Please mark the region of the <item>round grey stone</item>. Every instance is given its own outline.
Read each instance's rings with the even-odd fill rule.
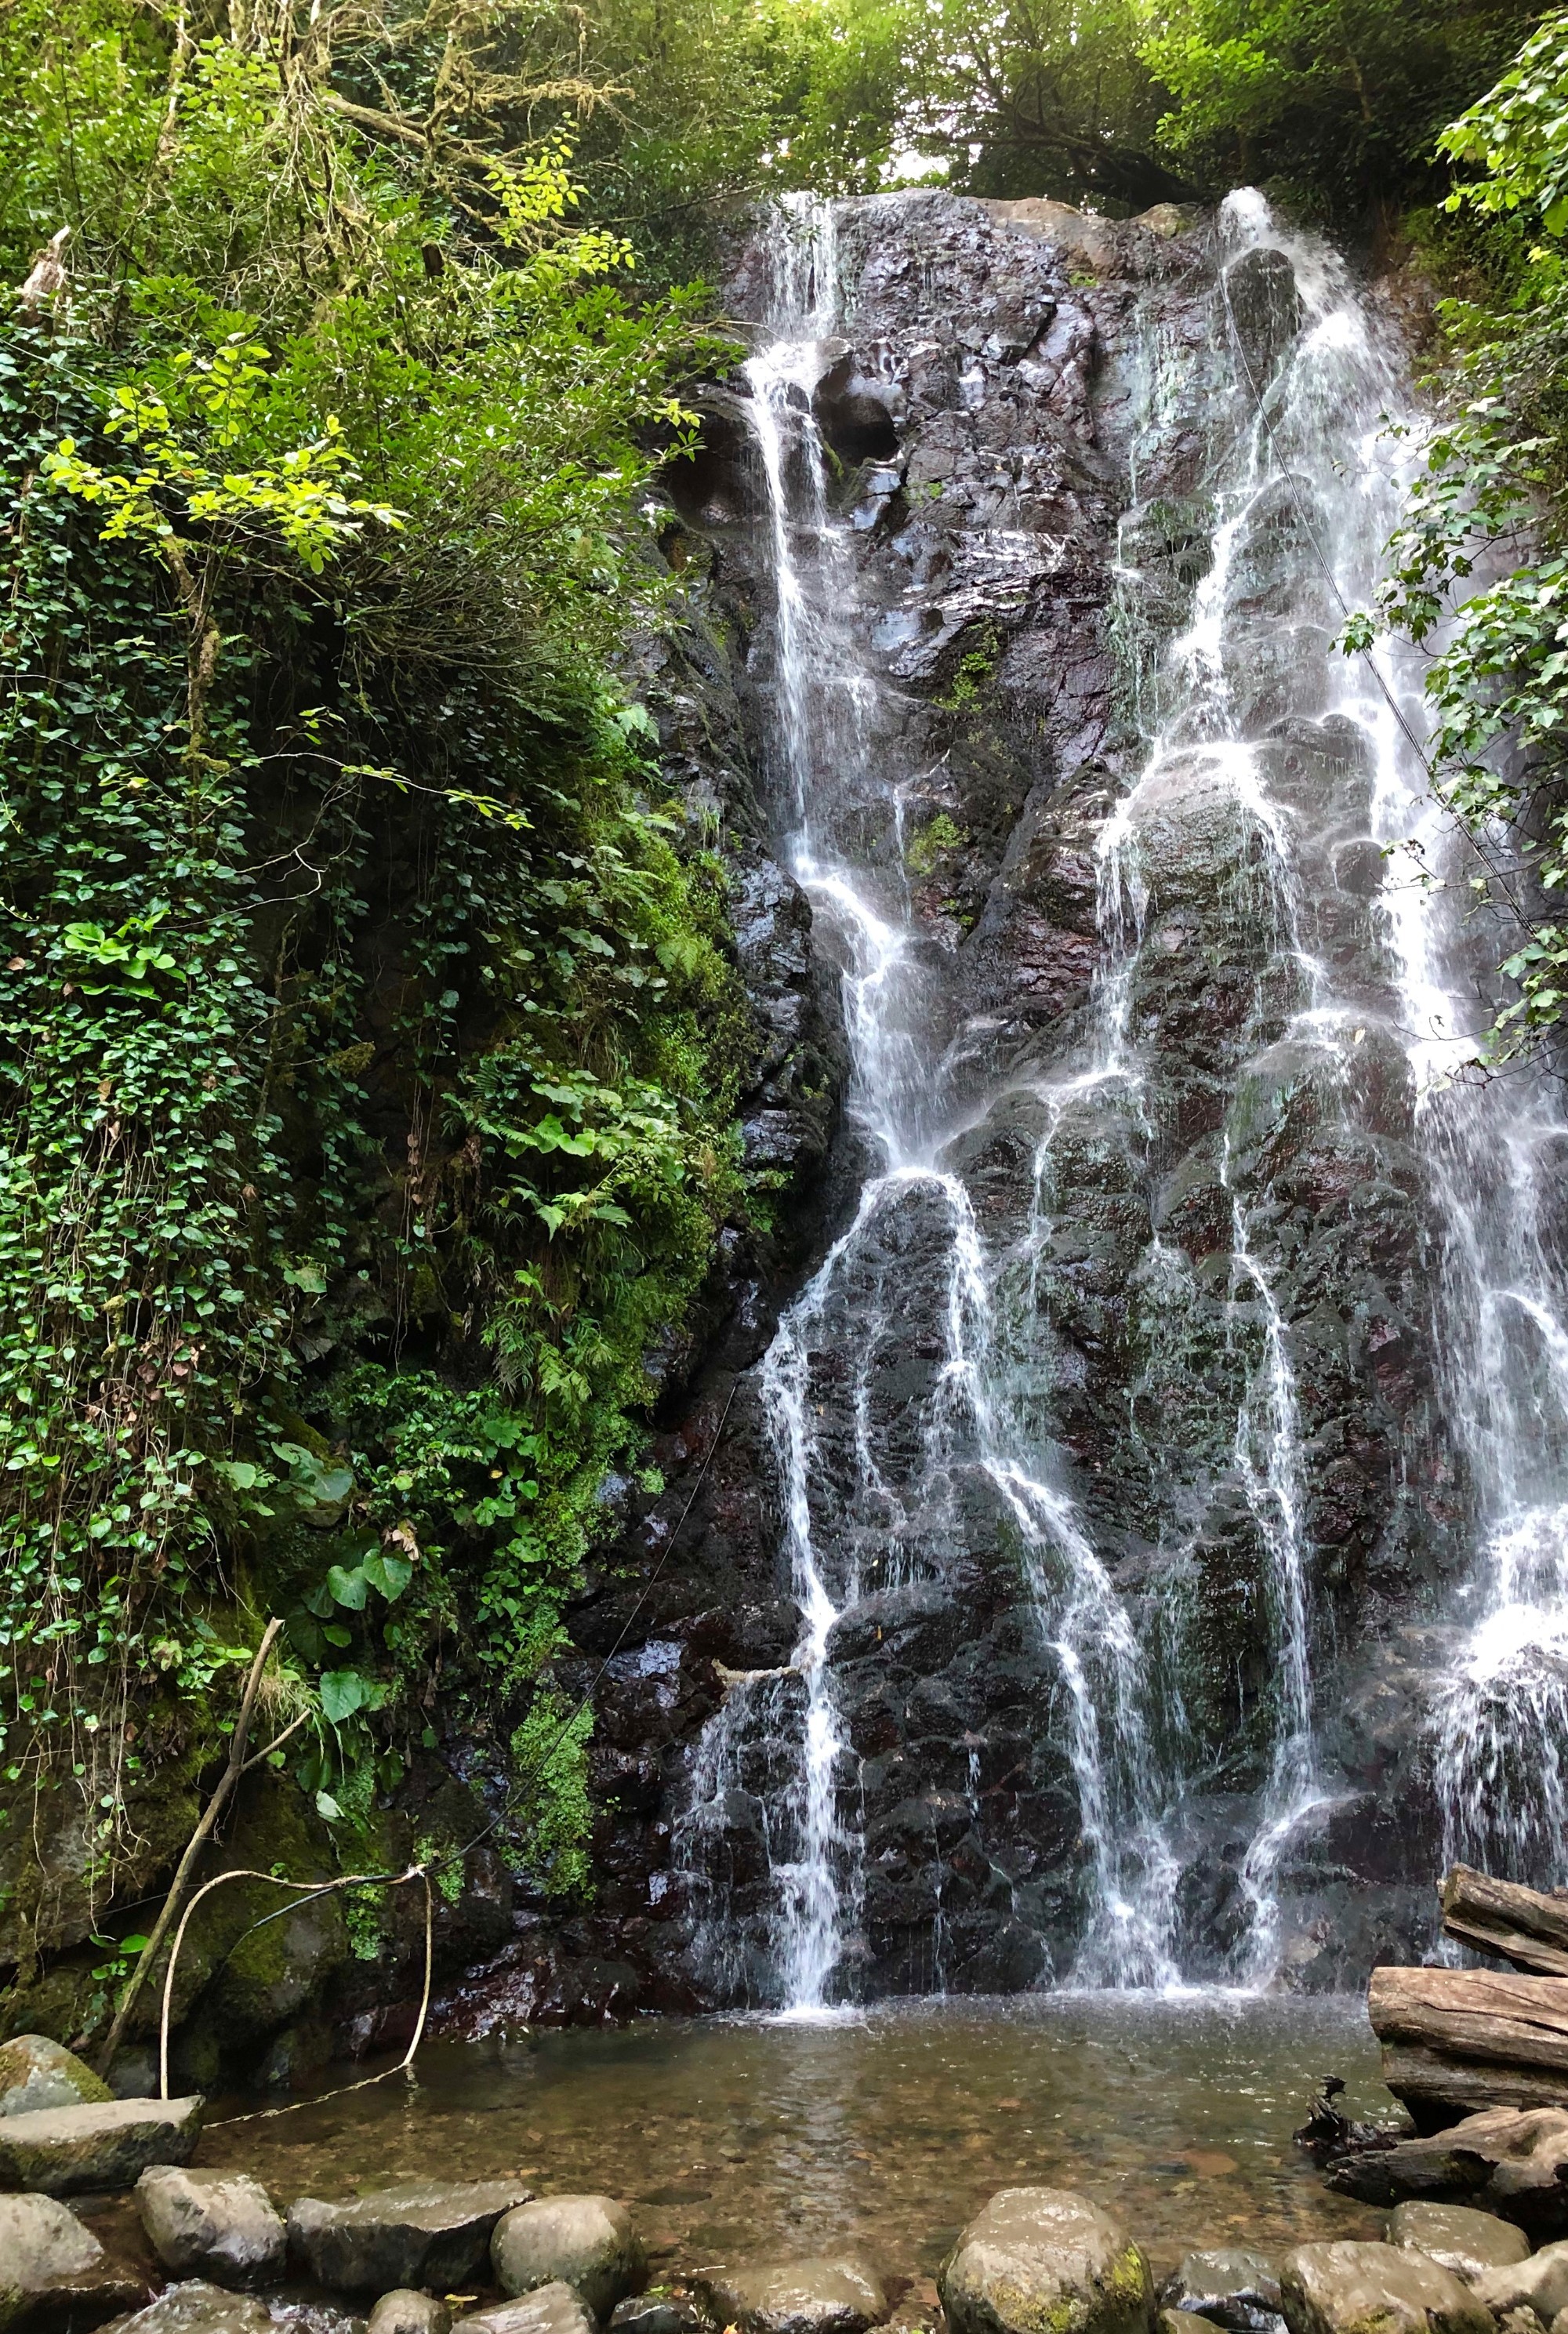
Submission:
[[[451,2311],[446,2301],[428,2293],[409,2289],[397,2289],[381,2296],[370,2313],[367,2334],[447,2334],[451,2325]]]
[[[938,2289],[951,2334],[1038,2334],[1041,2327],[1061,2323],[1076,2334],[1148,2334],[1153,2317],[1151,2281],[1144,2255],[1110,2214],[1073,2191],[1015,2187],[1000,2192],[967,2227],[938,2274]]]
[[[286,2265],[286,2226],[262,2185],[247,2174],[157,2165],[144,2171],[136,2184],[135,2200],[146,2235],[163,2265],[180,2277],[201,2276],[226,2287],[243,2288],[281,2280]]]
[[[620,2299],[644,2283],[647,2271],[646,2256],[624,2205],[602,2195],[568,2195],[534,2200],[505,2213],[491,2237],[490,2255],[495,2279],[505,2293],[517,2297],[558,2281],[571,2286],[596,2319],[606,2320]]]

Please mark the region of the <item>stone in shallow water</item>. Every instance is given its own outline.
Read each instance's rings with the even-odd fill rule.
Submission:
[[[135,2201],[147,2236],[162,2264],[179,2277],[201,2276],[226,2287],[246,2287],[281,2279],[285,2270],[287,2242],[284,2224],[261,2184],[245,2175],[154,2165],[142,2174],[136,2185]]]
[[[0,2334],[56,2334],[93,2326],[146,2298],[146,2283],[110,2263],[99,2241],[63,2203],[44,2195],[0,2196]]]
[[[1193,2314],[1234,2330],[1232,2334],[1270,2334],[1283,2323],[1277,2267],[1266,2255],[1243,2247],[1194,2251],[1184,2257],[1174,2277],[1162,2288],[1160,2299],[1169,2310]]]
[[[610,2334],[702,2334],[707,2323],[692,2301],[684,2296],[657,2288],[646,2293],[626,2298],[617,2304],[610,2320]]]
[[[595,2322],[574,2289],[559,2281],[458,2320],[451,2334],[596,2334]]]
[[[448,2334],[451,2323],[451,2311],[446,2301],[432,2295],[409,2289],[397,2289],[381,2296],[370,2313],[367,2334]]]
[[[519,2182],[497,2181],[473,2183],[409,2182],[335,2204],[309,2197],[295,2200],[287,2213],[288,2243],[321,2283],[335,2291],[383,2292],[397,2288],[433,2287],[447,2291],[462,2285],[484,2268],[493,2231],[503,2213],[530,2199],[533,2191]]]
[[[888,2304],[879,2279],[857,2256],[845,2255],[808,2259],[792,2262],[747,2265],[705,2273],[695,2281],[699,2295],[717,2324],[745,2329],[745,2334],[857,2334],[885,2320]]]
[[[111,2334],[275,2334],[274,2325],[265,2304],[255,2298],[236,2294],[200,2280],[173,2285],[147,2307],[114,2322]]]
[[[0,2185],[54,2195],[130,2187],[149,2164],[187,2162],[199,2136],[203,2101],[198,2096],[175,2100],[118,2100],[24,2112],[0,2117]]]
[[[1196,2313],[1179,2309],[1166,2307],[1157,2311],[1156,2334],[1207,2334],[1215,2321]]]
[[[1505,2267],[1528,2258],[1530,2243],[1520,2229],[1496,2215],[1460,2205],[1413,2201],[1400,2204],[1388,2217],[1387,2242],[1401,2249],[1420,2252],[1469,2284],[1484,2270]]]
[[[0,2044],[0,2117],[85,2104],[101,2104],[110,2100],[113,2094],[85,2063],[60,2043],[43,2035],[27,2034]]]
[[[1284,2315],[1291,2334],[1494,2334],[1490,2314],[1460,2280],[1421,2253],[1379,2242],[1335,2242],[1301,2246],[1284,2257],[1280,2274]]]
[[[1469,2281],[1477,2297],[1499,2318],[1515,2309],[1532,2309],[1543,2324],[1549,2326],[1558,2312],[1568,2308],[1568,2240],[1548,2244],[1531,2256],[1480,2270]]]
[[[1109,2213],[1073,2191],[1015,2187],[1000,2192],[967,2226],[938,2274],[938,2289],[951,2334],[1146,2334],[1153,2317],[1151,2278],[1143,2254]]]
[[[556,2196],[526,2203],[505,2213],[496,2225],[490,2240],[490,2257],[496,2281],[505,2294],[518,2296],[559,2281],[572,2286],[596,2318],[606,2320],[617,2302],[645,2281],[646,2257],[625,2207],[608,2197],[592,2194]]]

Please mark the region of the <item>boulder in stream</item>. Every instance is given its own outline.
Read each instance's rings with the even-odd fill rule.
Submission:
[[[707,2322],[690,2298],[665,2288],[655,2288],[638,2295],[628,2297],[617,2304],[609,2322],[609,2334],[705,2334]]]
[[[604,2195],[557,2195],[525,2203],[506,2213],[495,2224],[490,2242],[490,2257],[495,2279],[505,2293],[516,2297],[559,2281],[572,2287],[597,2320],[606,2320],[619,2300],[645,2282],[647,2259],[625,2206]]]
[[[44,2195],[0,2195],[0,2334],[77,2334],[147,2299],[146,2282],[111,2263],[96,2236],[61,2202]]]
[[[286,2265],[287,2239],[284,2223],[259,2182],[242,2173],[188,2170],[164,2164],[148,2167],[136,2184],[135,2201],[146,2235],[162,2264],[179,2277],[202,2276],[226,2287],[241,2288],[281,2280]]]
[[[174,2100],[118,2099],[28,2111],[0,2117],[0,2186],[55,2195],[130,2187],[150,2164],[185,2164],[193,2151],[201,2127],[202,2098],[197,2096]]]
[[[114,2095],[82,2060],[59,2042],[43,2035],[24,2034],[0,2044],[0,2117],[67,2107],[107,2102]]]
[[[337,2204],[307,2197],[296,2200],[286,2213],[289,2247],[320,2283],[338,2291],[382,2293],[396,2288],[428,2287],[449,2291],[472,2280],[484,2268],[493,2231],[503,2213],[531,2198],[532,2191],[519,2182],[495,2180],[474,2183],[407,2182]]]
[[[1521,2262],[1530,2255],[1529,2242],[1519,2228],[1492,2213],[1460,2205],[1413,2201],[1400,2204],[1389,2216],[1386,2233],[1390,2244],[1423,2253],[1471,2285],[1482,2271]]]
[[[1161,2288],[1160,2299],[1167,2310],[1194,2315],[1233,2330],[1231,2334],[1275,2334],[1283,2324],[1277,2266],[1268,2256],[1250,2249],[1237,2247],[1195,2251],[1184,2256],[1175,2275]]]
[[[1283,2311],[1290,2334],[1495,2334],[1490,2313],[1458,2277],[1421,2253],[1380,2242],[1332,2242],[1301,2246],[1286,2255],[1280,2269]]]
[[[705,2272],[695,2281],[698,2293],[717,2324],[742,2329],[744,2334],[859,2334],[886,2320],[887,2300],[879,2278],[858,2256],[845,2254],[775,2263],[747,2264]]]
[[[1153,2314],[1151,2281],[1145,2256],[1111,2216],[1089,2200],[1070,2191],[1031,2187],[1003,2190],[970,2222],[938,2273],[938,2289],[951,2334],[1147,2334]]]
[[[458,2320],[451,2334],[596,2334],[594,2320],[578,2293],[563,2281],[556,2281]]]
[[[111,2334],[278,2334],[266,2306],[255,2297],[238,2294],[200,2280],[173,2284],[148,2306],[115,2322]]]
[[[449,2334],[452,2310],[443,2299],[412,2289],[397,2289],[381,2296],[370,2313],[366,2334]]]

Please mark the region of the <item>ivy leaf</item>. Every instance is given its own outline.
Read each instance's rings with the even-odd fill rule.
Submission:
[[[328,1569],[325,1585],[337,1604],[350,1610],[360,1611],[364,1609],[367,1600],[367,1575],[363,1567],[357,1567],[351,1571],[339,1565],[334,1565]]]
[[[337,1725],[364,1707],[369,1697],[368,1682],[357,1669],[346,1668],[322,1673],[320,1683],[322,1712],[331,1723]]]
[[[364,1577],[390,1601],[395,1601],[408,1587],[413,1573],[413,1564],[406,1558],[382,1550],[376,1550],[362,1559],[361,1569]]]

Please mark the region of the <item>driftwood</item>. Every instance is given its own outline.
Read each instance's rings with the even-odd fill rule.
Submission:
[[[1549,1976],[1568,1977],[1568,1892],[1545,1893],[1494,1878],[1458,1864],[1447,1874],[1438,1889],[1444,1932],[1457,1941],[1505,1960],[1524,1971]]]
[[[1328,2186],[1370,2204],[1388,2205],[1412,2199],[1469,2203],[1518,2224],[1537,2244],[1568,2235],[1568,2112],[1554,2108],[1525,2113],[1502,2108],[1470,2117],[1438,2136],[1408,2139],[1382,2150],[1346,2156],[1331,2165],[1326,2175]]]
[[[1568,1980],[1506,1972],[1390,1967],[1374,1970],[1369,1987],[1368,2015],[1383,2049],[1383,2079],[1428,2132],[1486,2108],[1568,2107]]]

